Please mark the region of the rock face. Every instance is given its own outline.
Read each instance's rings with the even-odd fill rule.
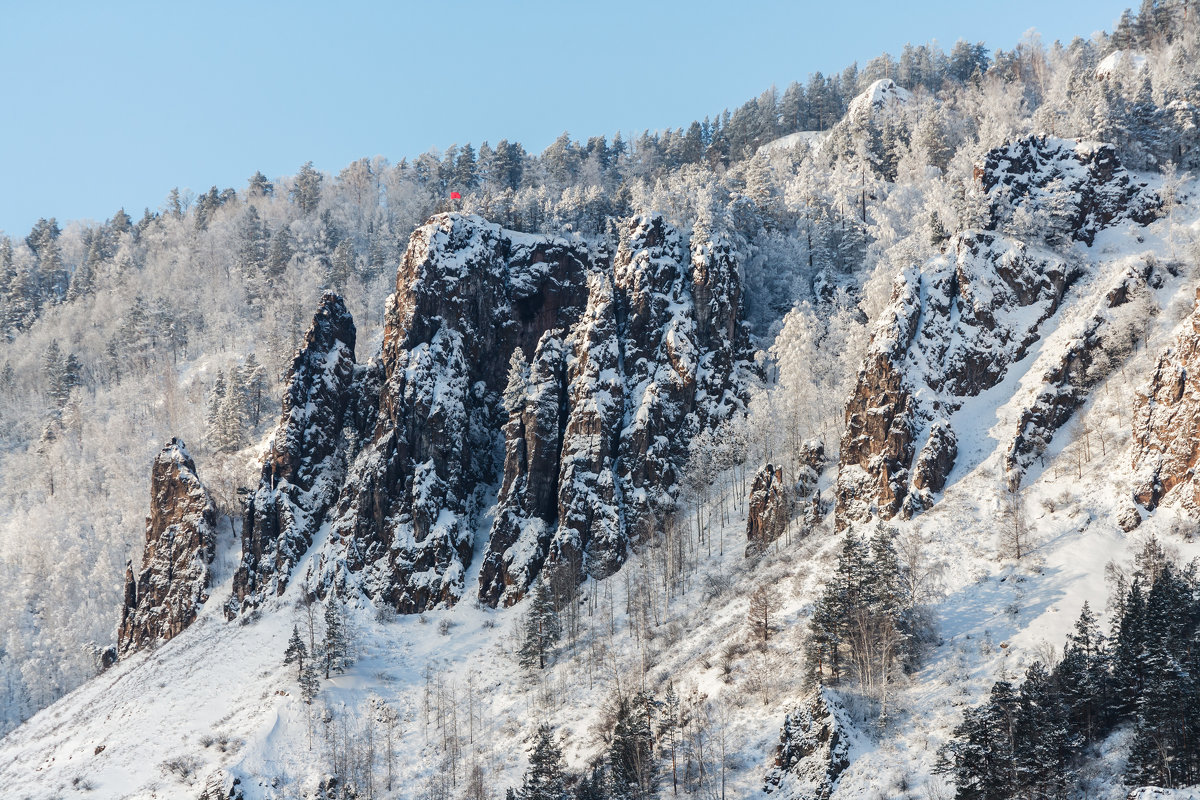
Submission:
[[[1175,343],[1159,356],[1148,385],[1138,394],[1133,417],[1133,464],[1137,477],[1135,500],[1149,510],[1163,502],[1176,501],[1191,509],[1200,509],[1200,491],[1194,473],[1200,458],[1200,304],[1183,324]]]
[[[928,505],[931,493],[941,490],[957,456],[957,443],[950,418],[964,400],[994,386],[1037,339],[1040,324],[1056,311],[1072,275],[1066,264],[1054,254],[993,233],[971,230],[954,236],[944,254],[897,277],[891,304],[880,318],[846,410],[837,493],[839,523],[877,513],[885,518],[914,512]]]
[[[355,368],[355,325],[340,296],[326,293],[287,374],[281,417],[269,442],[259,486],[248,502],[243,528],[242,559],[233,582],[233,596],[226,607],[229,616],[284,591],[295,563],[311,545],[314,532],[337,496],[345,471],[347,437],[343,429],[360,430],[374,418],[364,385],[370,384],[369,371]]]
[[[763,788],[764,793],[776,795],[783,800],[825,800],[831,796],[839,778],[849,765],[849,752],[848,727],[840,708],[825,690],[817,690],[804,702],[785,716],[773,768],[768,773]]]
[[[215,509],[196,473],[195,465],[181,440],[173,439],[154,459],[151,475],[151,508],[146,527],[146,543],[141,569],[135,574],[131,563],[127,565],[124,606],[118,632],[118,651],[123,654],[146,646],[154,641],[171,639],[194,621],[200,606],[208,597],[209,566],[214,558],[215,534]]]
[[[768,464],[760,468],[753,479],[749,500],[746,557],[751,557],[761,553],[783,533],[789,520],[790,512],[790,496],[783,477],[783,468]]]
[[[1024,138],[990,151],[985,157],[982,169],[982,185],[990,200],[991,229],[996,227],[1021,208],[1043,214],[1053,232],[1091,245],[1098,230],[1126,218],[1145,225],[1156,217],[1161,203],[1157,195],[1136,182],[1120,163],[1113,145],[1093,142],[1080,142],[1041,135]]]
[[[1019,478],[1036,457],[1041,455],[1056,433],[1085,402],[1091,389],[1105,373],[1105,364],[1117,363],[1128,355],[1129,340],[1114,328],[1114,312],[1134,297],[1162,285],[1162,277],[1150,260],[1141,260],[1129,266],[1098,299],[1090,315],[1063,332],[1066,342],[1041,375],[1042,382],[1035,395],[1023,405],[1015,436],[1010,443],[1005,458],[1005,466],[1011,477]]]
[[[1031,136],[989,152],[977,173],[988,200],[988,231],[968,230],[952,236],[944,254],[898,276],[890,305],[880,317],[846,410],[837,491],[838,525],[877,514],[884,518],[915,513],[931,504],[933,494],[942,490],[958,456],[952,417],[966,401],[999,384],[1011,364],[1022,359],[1042,334],[1042,324],[1057,311],[1065,291],[1080,274],[1053,250],[996,232],[1026,226],[1053,245],[1074,239],[1090,244],[1099,230],[1122,219],[1145,223],[1154,218],[1161,201],[1121,167],[1111,146]],[[1082,393],[1065,387],[1087,357],[1087,335],[1059,366],[1046,374],[1046,392],[1029,407],[1008,459],[1008,468],[1019,470],[1078,406]],[[1125,301],[1114,296],[1111,307]]]
[[[348,472],[316,565],[318,589],[351,587],[407,613],[460,600],[488,485],[501,484],[480,576],[479,597],[488,604],[515,603],[545,565],[565,565],[577,576],[606,576],[622,565],[631,544],[649,535],[673,506],[678,472],[692,434],[725,418],[744,401],[740,371],[749,368],[736,252],[719,236],[693,236],[691,243],[659,218],[635,218],[615,231],[612,243],[594,248],[557,238],[508,232],[473,215],[442,214],[414,233],[398,272],[396,292],[390,299],[377,375],[380,387],[374,428]]]

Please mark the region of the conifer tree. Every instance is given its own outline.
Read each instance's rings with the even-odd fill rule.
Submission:
[[[650,723],[650,698],[641,692],[634,695],[621,697],[618,702],[617,717],[609,750],[608,759],[611,783],[610,794],[612,798],[627,798],[631,800],[645,800],[653,795],[657,787],[657,779],[653,749],[653,736]]]
[[[529,767],[524,776],[518,796],[519,800],[563,800],[567,797],[565,769],[561,750],[555,742],[552,730],[549,725],[543,724],[538,727],[529,756]]]
[[[265,369],[259,363],[252,351],[247,357],[246,361],[241,371],[242,381],[242,388],[245,400],[245,409],[247,416],[247,421],[252,425],[257,426],[261,418],[267,386]]]
[[[290,193],[291,198],[304,216],[315,212],[319,204],[321,191],[322,175],[314,169],[313,164],[310,160],[302,165]]]
[[[299,680],[300,684],[302,697],[305,703],[311,705],[320,690],[320,681],[315,662],[311,658],[304,666],[301,672]]]
[[[265,264],[268,277],[277,278],[281,276],[290,262],[295,252],[295,244],[289,227],[285,224],[279,227],[272,236]]]
[[[331,673],[343,671],[349,662],[349,640],[343,613],[336,598],[330,595],[326,602],[324,615],[325,633],[322,649],[322,662],[326,679],[330,679]]]
[[[522,641],[518,655],[522,667],[545,669],[547,657],[551,654],[561,635],[561,625],[557,612],[554,607],[550,590],[544,581],[539,578],[532,588],[529,609],[526,615]]]
[[[206,429],[205,438],[209,446],[216,450],[223,449],[222,415],[227,389],[223,370],[218,369],[216,379],[209,393],[206,416]]]
[[[308,657],[308,652],[298,629],[298,625],[294,625],[293,633],[289,640],[284,659],[285,666],[294,663],[298,663],[298,680],[303,681],[305,663]]]

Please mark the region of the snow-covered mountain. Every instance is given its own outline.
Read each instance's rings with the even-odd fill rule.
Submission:
[[[702,133],[696,158],[571,144],[516,162],[495,158],[457,208],[417,203],[407,186],[432,186],[429,169],[362,165],[326,182],[309,169],[286,192],[256,190],[88,234],[99,255],[67,254],[69,291],[14,321],[0,396],[11,427],[0,474],[5,575],[25,608],[5,611],[1,659],[14,726],[0,741],[0,784],[16,797],[345,798],[648,798],[662,796],[817,798],[1193,797],[1200,782],[1200,581],[1196,578],[1200,407],[1200,197],[1193,107],[1200,26],[1180,15],[1169,35],[1119,30],[1102,42],[1045,52],[1030,42],[990,60],[968,45],[863,72],[833,119],[815,106],[828,84],[747,104],[776,122],[751,137],[735,114]],[[90,635],[94,677],[37,679],[56,630]],[[10,295],[45,271],[59,235],[41,227],[5,262]],[[78,526],[117,517],[134,501],[147,517],[134,551]],[[68,334],[84,320],[143,360],[118,371]],[[106,588],[78,602],[29,585],[74,571]],[[57,567],[33,536],[40,513],[64,520]],[[138,431],[133,454],[95,427],[106,412]],[[82,466],[104,448],[120,454],[125,483]],[[141,298],[151,289],[176,301],[158,311]],[[80,569],[80,553],[96,554],[97,577]],[[403,229],[398,248],[378,236]],[[112,487],[138,485],[136,502]]]

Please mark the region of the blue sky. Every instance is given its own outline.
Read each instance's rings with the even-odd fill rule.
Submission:
[[[958,37],[1009,50],[1031,26],[1048,42],[1111,28],[1130,0],[1043,0],[888,2],[603,2],[255,3],[192,2],[19,4],[6,0],[0,6],[0,231],[23,236],[40,216],[104,220],[123,205],[135,219],[146,206],[157,209],[173,185],[201,191],[212,185],[240,189],[257,168],[271,177],[293,173],[305,160],[333,173],[361,156],[383,155],[393,161],[451,144],[508,138],[537,153],[565,129],[578,137],[681,126],[819,70],[828,73],[884,52],[898,55],[905,42],[937,41],[948,49]]]

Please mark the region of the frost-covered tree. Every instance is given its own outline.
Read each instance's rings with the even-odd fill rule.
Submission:
[[[543,724],[537,728],[529,754],[529,767],[523,777],[521,787],[517,793],[518,800],[564,800],[569,796],[566,786],[565,766],[561,749],[555,741],[553,731],[549,725]]]
[[[351,643],[344,611],[337,599],[331,595],[326,601],[324,615],[325,631],[321,647],[321,661],[325,678],[329,679],[332,673],[341,673],[351,662]]]
[[[531,589],[528,609],[525,615],[521,641],[518,653],[521,667],[544,669],[548,658],[553,652],[561,636],[562,630],[559,616],[554,606],[552,593],[544,580],[539,579]]]
[[[301,636],[297,625],[294,625],[293,632],[289,640],[284,656],[284,665],[297,664],[297,677],[302,682],[304,673],[305,664],[308,657],[308,651]]]

